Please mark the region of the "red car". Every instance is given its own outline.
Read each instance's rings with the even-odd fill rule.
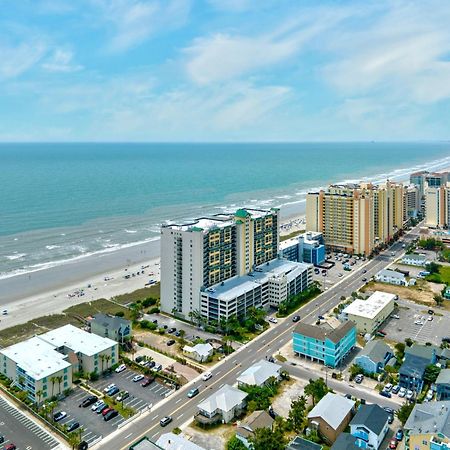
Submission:
[[[105,416],[108,412],[112,411],[113,408],[107,408],[102,411],[102,416]]]
[[[398,444],[396,439],[392,439],[389,444],[389,449],[396,449]]]
[[[16,450],[16,448],[17,448],[15,444],[11,443],[9,444],[7,444],[4,448],[4,450]]]

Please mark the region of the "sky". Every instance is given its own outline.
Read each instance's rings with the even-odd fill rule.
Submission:
[[[450,133],[450,0],[357,0],[77,0],[0,0],[0,142],[28,141],[128,141],[185,142],[282,141],[449,140]]]

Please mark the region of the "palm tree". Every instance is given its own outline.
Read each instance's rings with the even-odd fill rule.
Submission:
[[[35,395],[37,398],[37,403],[39,406],[41,398],[43,394],[43,391],[41,390],[37,390],[35,394]]]
[[[100,356],[102,367],[101,371],[103,374],[104,361],[106,357],[106,355],[104,354],[100,354]]]
[[[58,382],[58,395],[62,394],[61,393],[61,384],[63,380],[63,376],[61,375],[56,377],[56,381]]]
[[[111,355],[104,355],[104,359],[106,362],[106,368],[108,369],[109,362],[111,359],[112,358]]]
[[[57,381],[58,381],[56,376],[54,376],[50,378],[50,382],[52,383],[52,398],[54,395],[54,386]]]

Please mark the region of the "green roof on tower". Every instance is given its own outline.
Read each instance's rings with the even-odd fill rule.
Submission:
[[[244,209],[238,209],[235,214],[236,217],[246,218],[252,215],[246,210]]]

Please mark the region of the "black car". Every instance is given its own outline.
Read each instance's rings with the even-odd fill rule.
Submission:
[[[392,415],[394,414],[394,410],[392,408],[388,407],[383,407],[383,409],[387,412]]]
[[[167,426],[172,420],[172,417],[170,416],[167,416],[163,417],[160,421],[160,425],[163,427]]]
[[[0,435],[0,443],[3,443],[5,439],[4,440],[4,436]]]
[[[98,397],[93,395],[86,397],[80,404],[79,406],[85,408],[95,403],[98,399]]]
[[[450,337],[443,337],[442,340],[442,342],[446,343],[450,343]]]
[[[167,341],[166,345],[169,346],[171,346],[175,344],[175,340],[171,339],[172,340]]]
[[[295,315],[294,317],[293,315],[292,321],[294,322],[298,322],[300,320],[300,316],[299,315]]]
[[[430,309],[428,310],[428,314],[433,315],[434,314],[434,310]]]
[[[170,333],[170,334],[175,332],[177,330],[175,329],[177,328],[173,327],[168,329],[168,333]]]
[[[390,398],[392,397],[392,394],[390,392],[383,390],[381,390],[380,393],[380,395],[385,397]]]
[[[114,409],[111,409],[110,411],[106,413],[103,417],[105,421],[108,421],[117,416],[118,416],[118,411]]]
[[[80,424],[77,422],[73,422],[72,424],[68,426],[67,431],[68,433],[72,432],[80,427]]]
[[[152,368],[154,367],[156,363],[154,362],[156,361],[149,361],[147,365],[147,367],[151,369]]]

